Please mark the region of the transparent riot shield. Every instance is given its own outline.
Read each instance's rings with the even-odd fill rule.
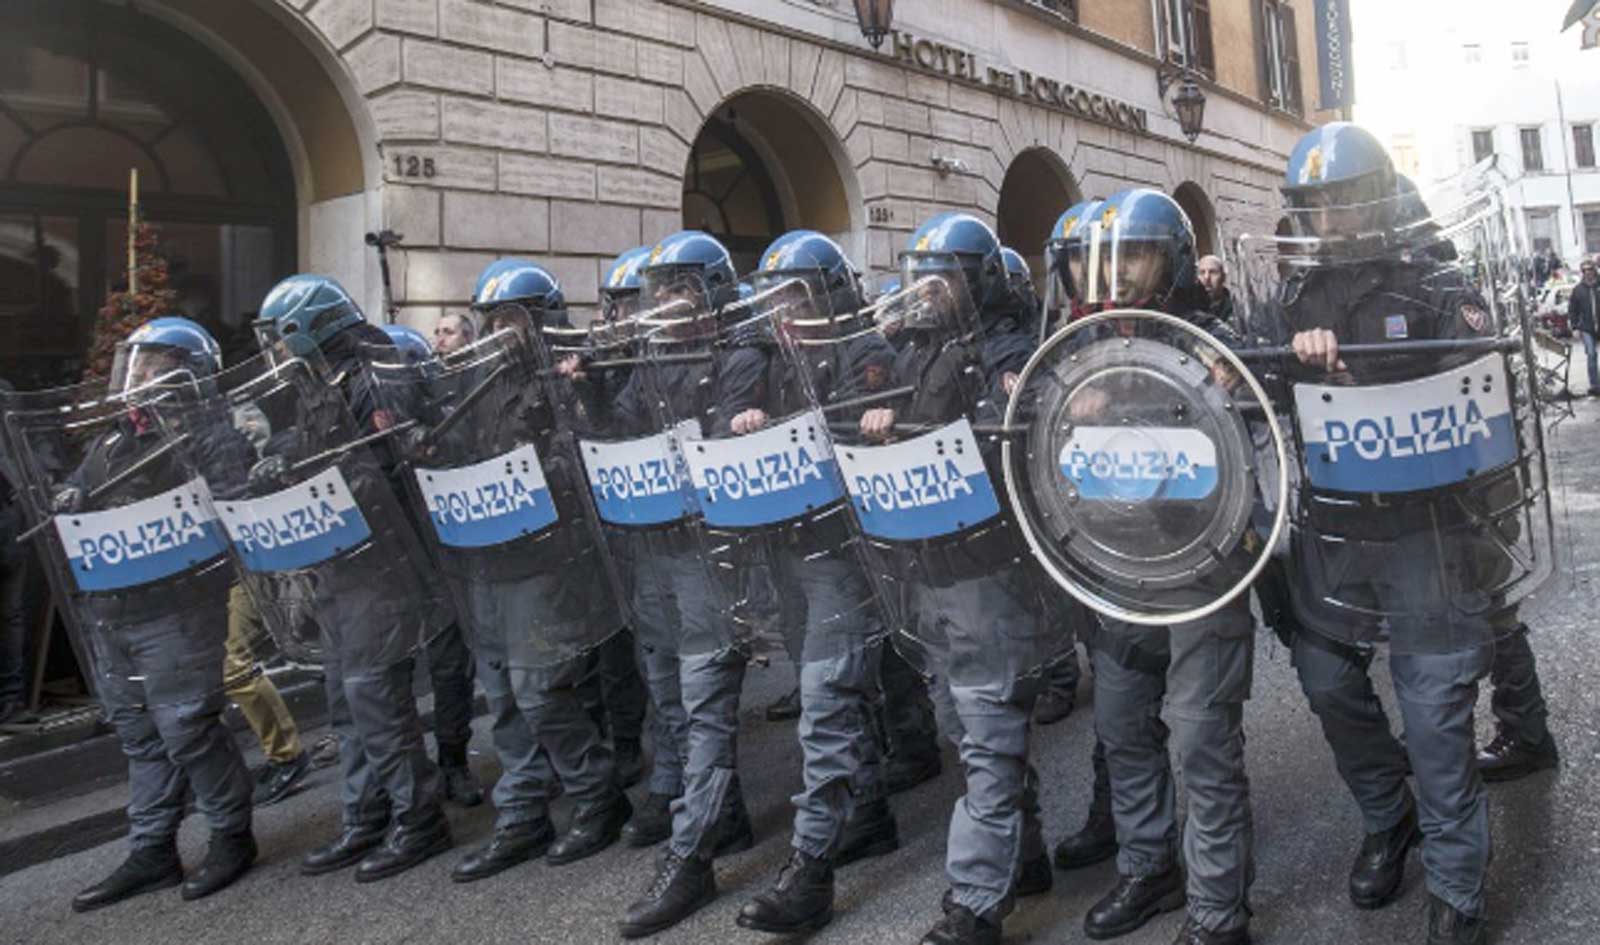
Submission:
[[[109,391],[104,383],[27,393],[0,392],[0,435],[14,463],[18,498],[32,524],[18,540],[34,540],[87,681],[107,705],[168,705],[196,701],[221,690],[229,592],[236,578],[220,523],[211,507],[206,471],[239,464],[251,447],[228,423],[164,426],[155,408],[184,391],[195,397],[200,382],[186,374],[173,374],[132,390]],[[184,451],[197,458],[194,467],[179,460]]]
[[[450,596],[417,537],[391,485],[392,453],[380,453],[390,439],[415,427],[399,423],[383,429],[359,430],[338,386],[331,385],[310,362],[272,350],[224,372],[213,380],[213,395],[179,402],[162,414],[182,426],[234,423],[243,417],[256,442],[248,452],[229,454],[227,462],[208,463],[190,448],[181,451],[189,470],[204,477],[239,570],[270,634],[287,655],[340,661],[349,671],[389,666],[408,657],[451,619]]]
[[[896,617],[896,645],[914,666],[963,686],[1035,673],[1071,645],[1052,612],[1058,602],[1029,558],[1011,506],[999,490],[1004,384],[985,368],[984,338],[957,259],[924,255],[908,266],[900,289],[874,303],[872,332],[849,343],[868,355],[852,369],[862,393],[850,389],[833,399],[818,391],[833,434],[837,459],[881,585]]]
[[[486,315],[492,332],[481,341],[437,361],[370,366],[384,422],[405,428],[394,440],[402,459],[401,476],[425,537],[456,589],[459,615],[473,649],[494,654],[509,665],[536,668],[571,661],[598,646],[622,627],[606,555],[571,437],[558,422],[571,405],[554,402],[540,376],[536,346],[538,326],[529,310],[508,304]]]
[[[753,645],[759,637],[778,637],[784,629],[805,628],[805,657],[827,659],[884,633],[876,597],[854,549],[854,535],[825,420],[807,395],[807,377],[781,336],[786,320],[813,317],[823,304],[800,279],[763,286],[743,285],[731,299],[699,305],[682,317],[660,319],[646,341],[643,379],[677,456],[679,482],[693,509],[688,525],[709,600],[701,618],[685,622],[680,650],[686,654]]]
[[[1260,477],[1259,441],[1276,471],[1286,463],[1284,440],[1264,389],[1229,347],[1183,318],[1145,310],[1117,310],[1080,318],[1046,340],[1023,369],[1008,404],[1004,453],[1007,492],[1033,554],[1053,579],[1090,608],[1129,625],[1164,626],[1197,620],[1215,612],[1246,591],[1267,560],[1283,526],[1287,484],[1281,476]],[[1260,496],[1275,514],[1252,522]]]
[[[1546,582],[1556,565],[1552,506],[1536,387],[1536,359],[1512,216],[1492,163],[1424,192],[1404,187],[1391,196],[1354,205],[1305,200],[1272,237],[1247,235],[1239,241],[1240,289],[1253,334],[1272,343],[1247,357],[1281,389],[1277,405],[1292,427],[1297,481],[1291,501],[1290,573],[1296,615],[1307,628],[1345,643],[1385,641],[1397,652],[1450,652],[1485,644],[1517,627],[1517,610]]]

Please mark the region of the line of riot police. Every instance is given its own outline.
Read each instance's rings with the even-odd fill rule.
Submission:
[[[1179,944],[1248,943],[1255,843],[1243,746],[1257,609],[1292,649],[1302,685],[1368,826],[1349,885],[1355,906],[1375,909],[1399,895],[1407,851],[1421,843],[1429,891],[1428,942],[1482,942],[1489,845],[1483,775],[1516,776],[1556,762],[1519,605],[1550,571],[1548,509],[1535,402],[1521,395],[1519,316],[1503,262],[1514,250],[1492,179],[1431,210],[1362,129],[1337,123],[1308,134],[1289,160],[1287,235],[1239,240],[1241,291],[1221,316],[1200,288],[1194,228],[1171,197],[1137,188],[1066,209],[1050,236],[1042,301],[1024,261],[972,214],[937,214],[908,238],[896,286],[871,298],[840,245],[811,230],[784,234],[742,280],[716,238],[689,230],[622,254],[608,270],[595,322],[573,327],[557,280],[537,263],[505,258],[485,269],[446,346],[371,325],[332,279],[285,279],[263,303],[263,353],[226,371],[199,325],[166,318],[127,338],[107,387],[3,395],[0,414],[62,607],[129,758],[133,854],[73,905],[89,909],[183,881],[186,899],[226,887],[253,863],[246,770],[221,722],[221,613],[236,583],[263,613],[262,651],[318,654],[341,752],[341,829],[300,867],[379,881],[453,845],[411,690],[414,656],[458,625],[486,695],[500,768],[493,835],[451,870],[468,883],[536,859],[566,865],[621,843],[663,847],[653,874],[620,920],[625,938],[673,927],[718,895],[715,860],[755,842],[739,776],[739,702],[748,663],[775,636],[797,667],[801,773],[787,862],[738,912],[739,926],[768,933],[812,932],[833,919],[837,869],[899,847],[890,795],[939,774],[940,736],[957,750],[966,787],[949,820],[944,895],[924,944],[998,943],[1006,914],[1054,884],[1032,763],[1038,726],[1072,711],[1080,641],[1095,672],[1094,794],[1084,827],[1055,846],[1054,866],[1067,871],[1116,857],[1118,879],[1083,919],[1091,939],[1125,936],[1166,910],[1185,909]],[[638,766],[637,733],[609,732],[593,695],[609,676],[643,678],[653,749],[641,804],[624,794]],[[207,860],[185,880],[173,841],[187,783],[213,830]],[[1503,735],[1473,762],[1472,701],[1493,664]],[[1395,740],[1366,670],[1386,644],[1408,740]],[[548,811],[562,792],[576,803],[563,830]]]

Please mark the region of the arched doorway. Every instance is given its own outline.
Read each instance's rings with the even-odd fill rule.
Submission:
[[[863,229],[858,217],[859,195],[841,146],[824,121],[800,100],[776,91],[759,90],[737,94],[723,103],[706,119],[691,149],[684,174],[683,219],[685,228],[706,230],[727,244],[740,274],[754,270],[765,247],[785,231],[800,228],[814,229],[838,239],[858,266],[865,267]]]
[[[1177,187],[1173,194],[1173,198],[1188,216],[1196,234],[1196,248],[1199,256],[1216,254],[1219,243],[1216,217],[1211,202],[1202,189],[1193,182],[1186,181]]]
[[[1065,164],[1052,151],[1039,147],[1024,150],[1013,159],[1003,178],[997,209],[997,234],[1003,244],[1016,250],[1028,260],[1037,280],[1042,272],[1044,246],[1057,219],[1067,208],[1081,199],[1079,190]]]
[[[0,337],[0,370],[27,387],[72,380],[89,344],[96,311],[107,294],[124,282],[129,170],[139,170],[141,218],[156,226],[181,311],[205,324],[224,341],[247,335],[249,316],[274,280],[295,268],[297,190],[289,155],[268,111],[236,73],[194,38],[134,8],[75,0],[51,5],[0,3]]]

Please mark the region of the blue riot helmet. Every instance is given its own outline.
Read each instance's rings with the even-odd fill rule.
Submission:
[[[479,276],[470,305],[482,320],[480,337],[485,338],[501,330],[513,329],[526,341],[530,330],[536,327],[563,327],[569,323],[565,301],[558,279],[543,267],[525,259],[507,258],[491,263]]]
[[[605,276],[600,288],[601,316],[604,321],[613,322],[624,320],[636,312],[639,306],[641,280],[640,270],[650,255],[652,247],[640,246],[628,250],[617,256],[605,270]]]
[[[412,328],[396,324],[386,324],[381,327],[399,352],[405,363],[415,365],[433,360],[434,352],[431,345],[422,333]]]
[[[1055,310],[1071,310],[1082,291],[1087,262],[1085,234],[1098,219],[1104,200],[1094,199],[1075,204],[1062,213],[1053,226],[1045,247],[1046,271],[1045,307]]]
[[[338,282],[328,277],[311,274],[298,274],[282,280],[267,295],[261,307],[261,321],[269,326],[269,332],[295,356],[307,357],[318,351],[337,334],[365,320],[358,305]]]
[[[1389,155],[1375,135],[1350,122],[1331,122],[1304,135],[1291,152],[1282,188],[1295,234],[1304,237],[1314,237],[1331,247],[1382,233],[1392,225],[1398,179]]]
[[[962,212],[943,212],[926,221],[911,235],[901,259],[901,274],[904,285],[910,286],[920,279],[948,269],[952,262],[960,268],[972,303],[981,312],[1003,302],[1007,291],[1005,272],[999,239],[990,226],[974,215]]]
[[[1025,258],[1017,251],[1009,247],[1002,247],[1002,259],[1006,270],[1007,286],[1017,311],[1028,321],[1038,316],[1040,309],[1039,299],[1034,284],[1031,268]]]
[[[175,380],[190,380],[212,376],[220,371],[222,363],[220,346],[210,333],[197,323],[185,317],[167,316],[154,319],[136,329],[116,346],[109,386],[112,392],[123,392],[140,388],[161,378],[176,375]]]
[[[1196,241],[1193,228],[1184,210],[1169,196],[1155,189],[1137,188],[1120,192],[1105,200],[1082,234],[1085,261],[1083,283],[1075,300],[1083,305],[1118,308],[1136,307],[1164,309],[1174,297],[1175,293],[1195,284]]]
[[[841,247],[831,238],[812,230],[796,230],[779,237],[762,254],[759,268],[750,280],[759,292],[786,282],[797,280],[802,283],[815,301],[815,313],[824,317],[856,312],[863,306],[863,296],[859,275]]]
[[[721,242],[704,232],[689,230],[670,235],[655,245],[640,269],[641,307],[654,310],[664,318],[692,317],[719,309],[738,298],[738,281],[729,252]]]

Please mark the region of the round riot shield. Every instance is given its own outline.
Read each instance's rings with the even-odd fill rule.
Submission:
[[[236,576],[204,477],[205,469],[232,464],[248,453],[249,443],[227,423],[167,423],[157,409],[181,395],[197,396],[204,381],[185,373],[143,380],[141,389],[108,390],[103,383],[27,393],[0,390],[0,429],[4,451],[12,457],[18,498],[32,523],[19,540],[34,539],[86,679],[106,705],[167,705],[197,701],[221,691],[229,593]],[[191,449],[204,468],[189,468],[179,457]]]
[[[1179,318],[1145,310],[1118,310],[1080,319],[1050,338],[1037,350],[1020,375],[1007,406],[1006,487],[1031,550],[1049,575],[1078,599],[1106,616],[1139,625],[1171,625],[1205,617],[1244,592],[1264,565],[1284,521],[1286,483],[1279,476],[1267,506],[1277,510],[1265,535],[1251,521],[1258,493],[1258,463],[1251,423],[1265,427],[1277,469],[1284,465],[1284,440],[1263,388],[1239,358],[1210,335]]]
[[[1383,200],[1343,205],[1327,193],[1298,196],[1280,234],[1240,238],[1238,297],[1254,334],[1278,346],[1251,353],[1262,368],[1278,374],[1297,449],[1288,570],[1295,619],[1309,631],[1346,643],[1386,642],[1395,652],[1448,653],[1484,646],[1516,628],[1524,604],[1552,574],[1556,560],[1552,509],[1535,381],[1537,366],[1513,212],[1492,166],[1482,166],[1425,191],[1405,185]]]
[[[268,630],[287,656],[338,659],[348,668],[380,669],[405,659],[452,618],[449,597],[394,493],[388,474],[393,462],[389,440],[410,426],[381,426],[380,412],[374,409],[363,427],[356,422],[342,392],[308,361],[268,352],[221,373],[211,383],[210,396],[175,401],[163,414],[186,426],[245,422],[253,439],[248,449],[215,459],[185,443],[180,451],[186,467],[206,481],[232,556]],[[307,647],[313,624],[318,644]]]
[[[384,421],[404,430],[394,439],[401,458],[399,476],[421,533],[452,580],[459,615],[471,646],[516,667],[542,667],[570,661],[600,645],[621,627],[605,553],[569,438],[557,421],[564,407],[553,402],[539,376],[533,345],[537,330],[528,313],[513,305],[498,307],[485,318],[490,335],[437,361],[369,366]]]

